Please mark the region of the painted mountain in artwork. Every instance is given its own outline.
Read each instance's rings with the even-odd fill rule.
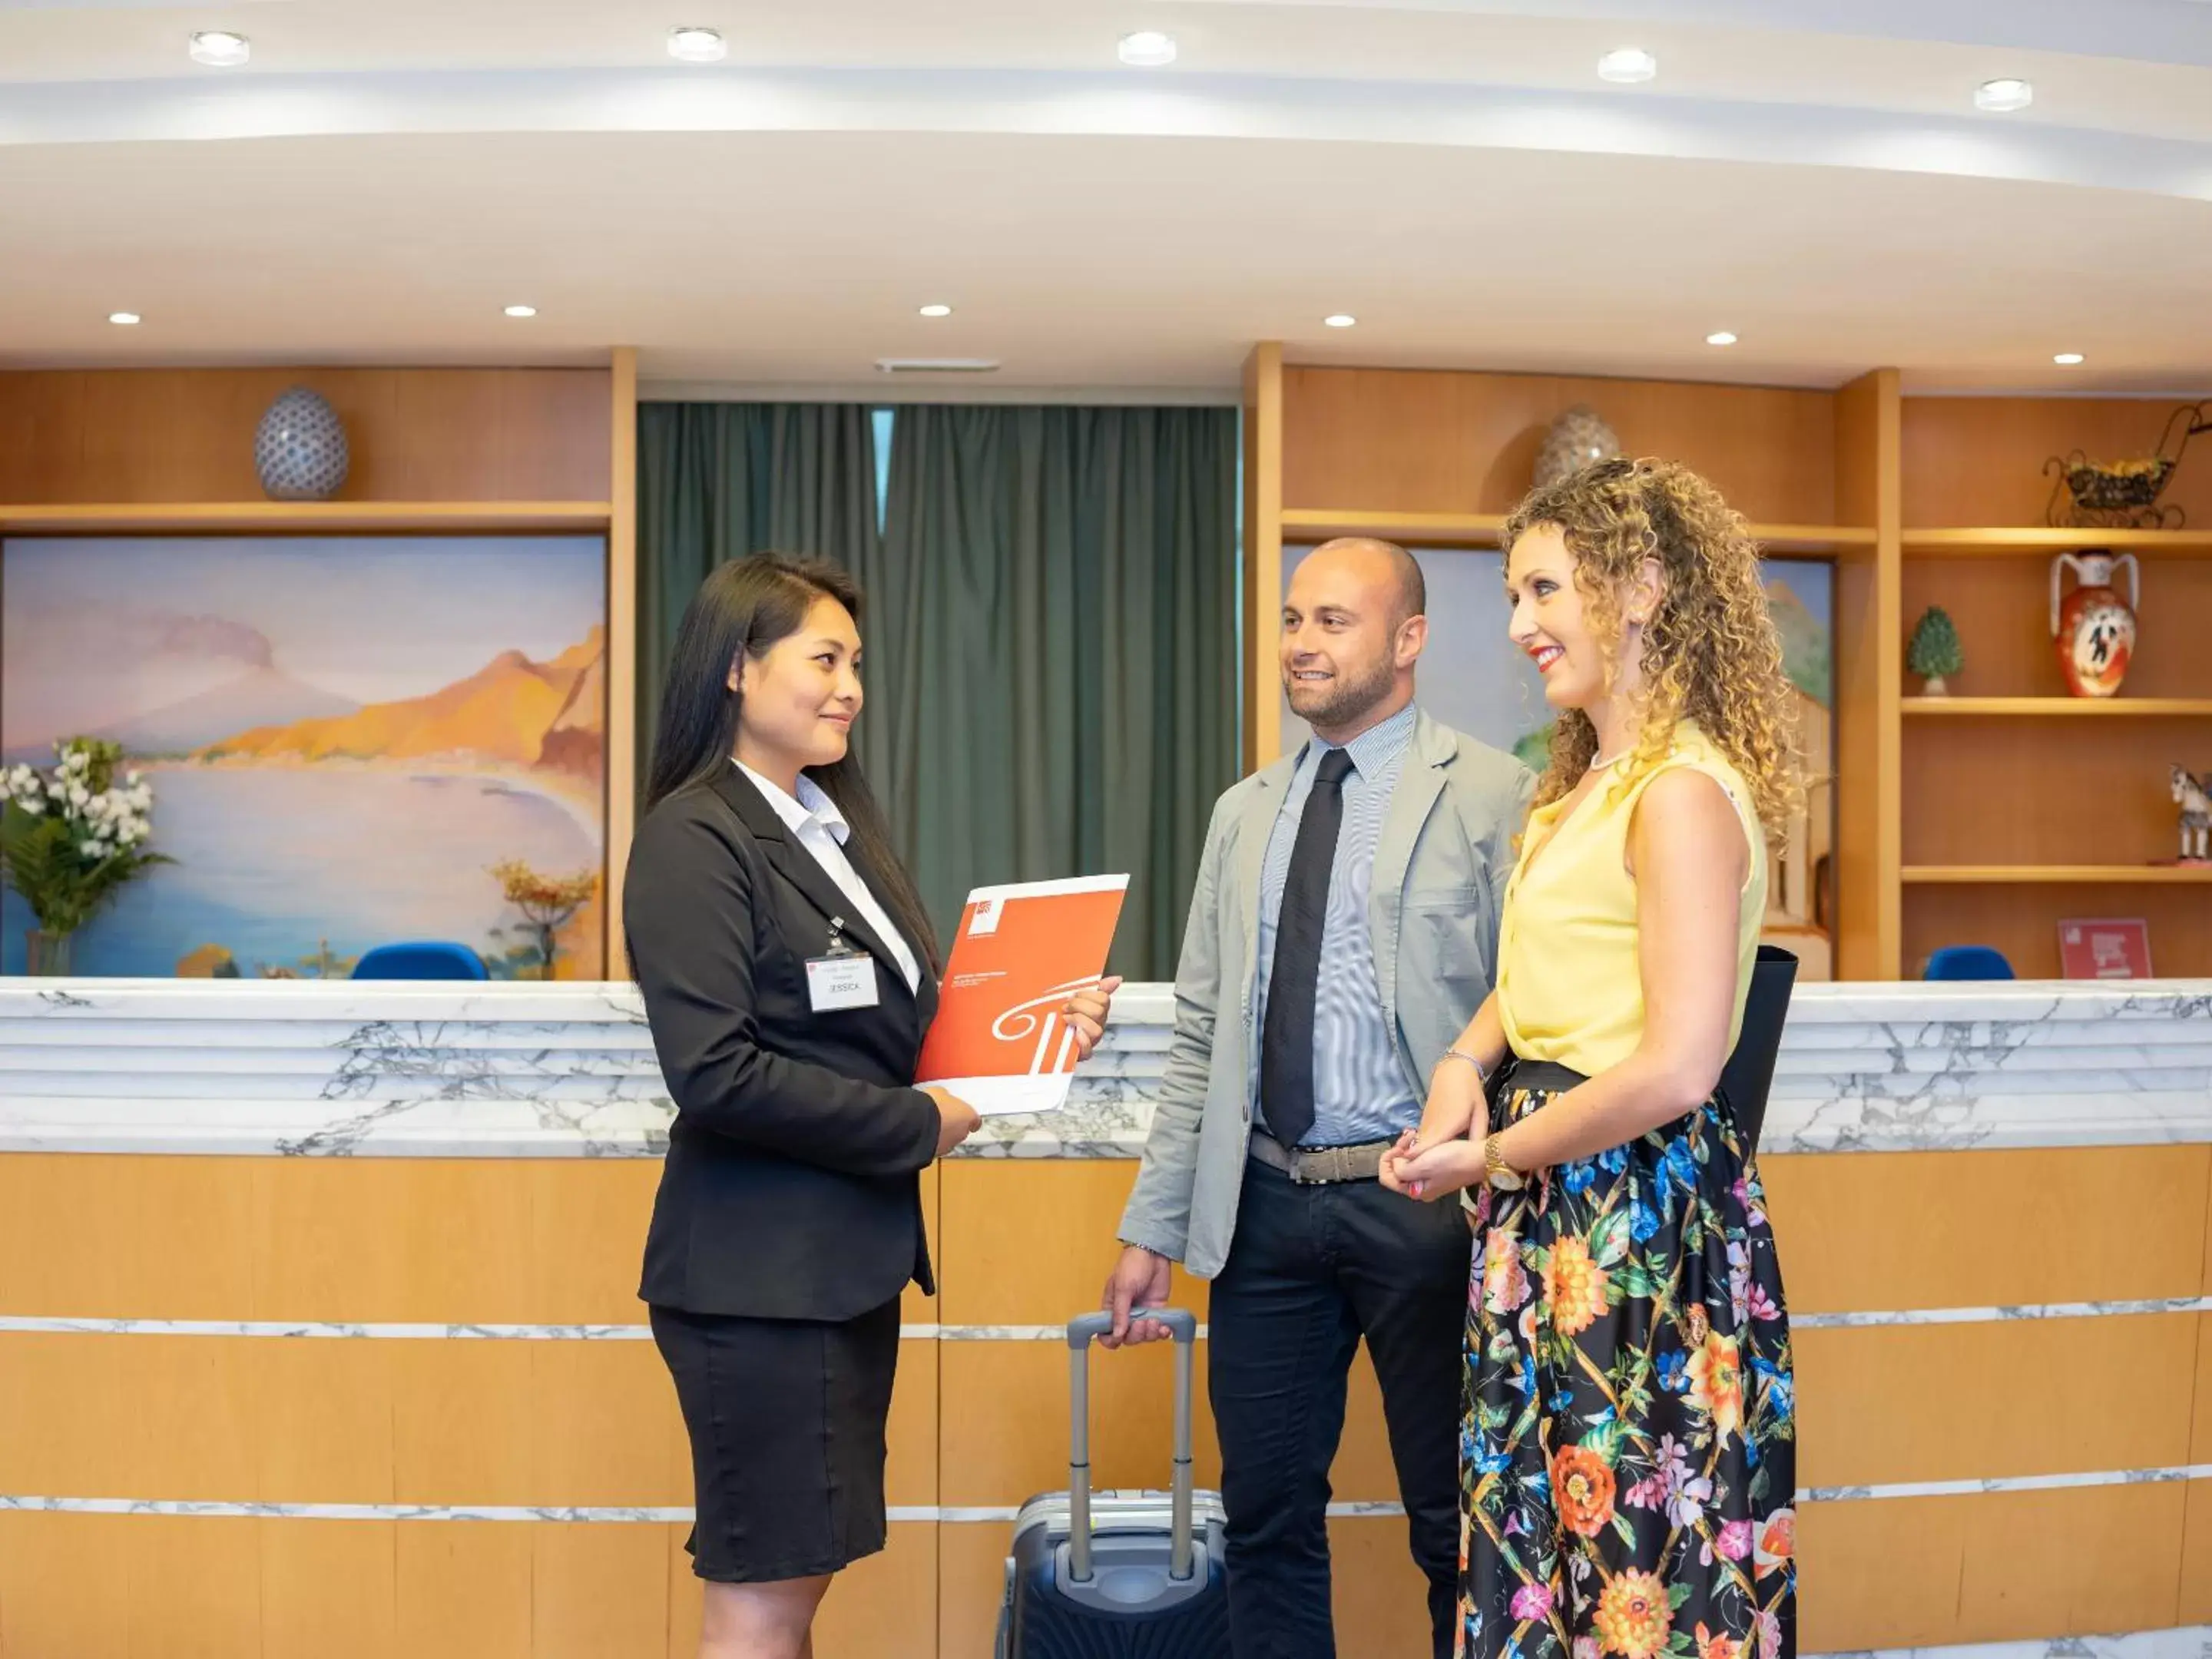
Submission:
[[[547,768],[596,778],[605,760],[604,629],[594,626],[585,641],[545,662],[534,662],[519,651],[505,651],[473,675],[423,696],[364,706],[350,713],[255,727],[204,745],[198,758],[291,761],[461,758]]]
[[[93,734],[118,742],[134,757],[149,757],[191,753],[244,728],[346,716],[360,708],[351,700],[294,679],[270,665],[167,706],[114,724]]]

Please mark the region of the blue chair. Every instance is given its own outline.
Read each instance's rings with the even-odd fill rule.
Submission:
[[[456,943],[428,941],[393,944],[374,947],[360,957],[349,977],[357,980],[459,981],[487,981],[491,975],[480,956],[467,946]]]
[[[2014,980],[2016,976],[2009,962],[1999,951],[1985,945],[1965,945],[1940,947],[1930,955],[1923,975],[1925,981],[1975,981]]]

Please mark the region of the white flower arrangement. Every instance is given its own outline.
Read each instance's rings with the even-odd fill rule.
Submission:
[[[57,764],[43,772],[24,763],[0,771],[0,875],[26,899],[44,932],[66,935],[82,926],[115,890],[151,866],[172,861],[147,848],[152,834],[153,788],[136,770],[115,777],[123,754],[120,744],[77,737],[56,744]]]

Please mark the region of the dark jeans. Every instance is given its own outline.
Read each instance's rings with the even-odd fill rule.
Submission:
[[[1449,1659],[1452,1647],[1460,1520],[1457,1457],[1471,1234],[1457,1202],[1417,1203],[1368,1182],[1300,1187],[1272,1168],[1249,1164],[1232,1248],[1210,1297],[1209,1393],[1222,1452],[1232,1644],[1235,1659],[1331,1659],[1334,1654],[1326,1509],[1332,1493],[1328,1475],[1342,1433],[1349,1366],[1364,1335],[1376,1373],[1413,1556],[1426,1577],[1437,1659]]]

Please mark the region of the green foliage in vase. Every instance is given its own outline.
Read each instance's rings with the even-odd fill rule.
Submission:
[[[82,927],[118,890],[153,866],[174,861],[150,850],[152,789],[136,771],[115,777],[124,750],[112,742],[78,736],[56,744],[57,763],[44,773],[24,763],[0,773],[0,876],[23,897],[44,933],[69,935]]]

